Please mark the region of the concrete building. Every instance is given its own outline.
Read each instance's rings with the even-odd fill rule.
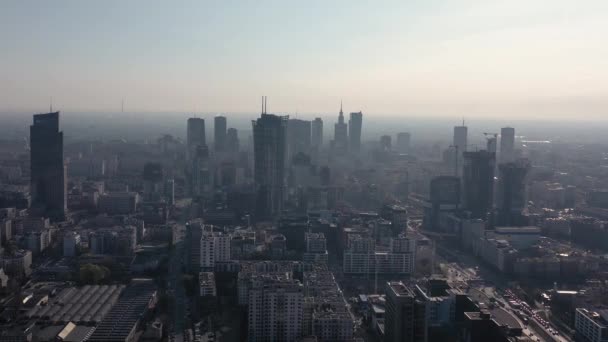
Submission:
[[[44,114],[37,114],[33,116],[33,123],[30,127],[30,167],[32,207],[41,213],[41,214],[54,220],[64,220],[67,209],[67,182],[66,177],[67,169],[65,166],[63,156],[63,132],[59,132],[59,112]]]
[[[426,229],[436,231],[440,230],[440,215],[442,214],[455,212],[459,208],[460,200],[460,179],[455,176],[439,176],[431,179],[429,200],[424,203],[424,208],[423,225]]]
[[[593,342],[608,342],[608,311],[604,310],[594,311],[583,308],[577,308],[575,314],[575,329],[578,340]]]
[[[493,234],[497,240],[504,240],[509,242],[511,246],[517,249],[524,249],[529,248],[538,243],[540,239],[541,233],[541,228],[534,226],[525,226],[523,227],[496,227]]]
[[[257,193],[256,210],[256,219],[269,219],[277,217],[282,212],[285,187],[285,172],[287,117],[283,117],[270,114],[263,113],[259,119],[253,121],[254,153],[254,179]]]
[[[8,275],[17,276],[25,275],[28,276],[31,274],[32,252],[28,250],[18,250],[12,255],[4,255],[0,256],[0,268],[3,268]]]
[[[348,240],[348,247],[343,254],[343,273],[348,274],[370,275],[377,274],[397,274],[404,275],[413,273],[415,265],[415,242],[403,237],[391,240],[391,251],[375,251],[375,241],[370,238],[363,237],[359,235],[349,235]]]
[[[348,125],[349,145],[350,152],[357,153],[360,151],[361,147],[362,123],[362,112],[351,112]]]

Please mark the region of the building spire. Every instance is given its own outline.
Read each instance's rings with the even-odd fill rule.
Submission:
[[[342,106],[343,108],[342,104],[342,100],[341,99],[340,109],[340,113],[339,111],[340,115],[343,115],[343,111]]]

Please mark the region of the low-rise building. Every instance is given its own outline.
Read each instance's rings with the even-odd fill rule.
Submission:
[[[602,310],[596,311],[583,308],[577,308],[575,314],[575,328],[577,339],[592,342],[608,342],[608,310]]]

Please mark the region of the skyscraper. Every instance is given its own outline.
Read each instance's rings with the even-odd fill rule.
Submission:
[[[216,152],[223,152],[225,149],[227,129],[227,121],[226,117],[222,116],[216,116],[214,119],[214,148]]]
[[[323,142],[323,122],[321,118],[315,118],[312,123],[312,132],[311,143],[312,147],[320,148],[322,146]]]
[[[338,122],[334,125],[334,134],[333,149],[340,154],[345,153],[348,147],[348,129],[347,125],[344,120],[344,117],[341,103]]]
[[[280,214],[282,208],[285,184],[285,179],[286,137],[288,117],[283,117],[275,115],[262,113],[261,117],[252,122],[254,145],[254,178],[257,194],[257,217],[263,219],[270,219],[275,217]]]
[[[397,139],[396,143],[397,151],[400,153],[409,153],[410,149],[411,137],[410,133],[406,132],[401,132],[397,134]]]
[[[189,118],[187,122],[187,145],[189,153],[197,145],[206,145],[205,124],[204,119],[200,118]]]
[[[351,112],[348,127],[349,131],[350,145],[349,147],[351,151],[356,153],[360,151],[361,144],[362,122],[362,112]]]
[[[227,151],[228,151],[232,153],[237,153],[239,150],[239,144],[238,133],[237,129],[233,128],[229,128],[227,131],[226,140],[227,138],[226,143]]]
[[[499,175],[497,190],[497,200],[498,220],[497,224],[502,226],[521,225],[525,224],[522,219],[522,211],[526,208],[527,196],[526,177],[530,169],[530,162],[525,159],[521,159],[514,162],[505,163],[498,165]]]
[[[493,202],[493,192],[495,161],[495,153],[484,150],[474,152],[465,152],[463,155],[464,159],[463,176],[463,209],[471,212],[471,218],[486,218],[487,214],[492,210]]]
[[[63,133],[59,131],[59,111],[45,114],[37,114],[33,116],[33,125],[30,126],[31,182],[32,207],[45,216],[49,217],[53,220],[64,220],[67,209],[66,186],[66,170],[63,158]]]
[[[464,126],[455,126],[453,130],[453,143],[452,145],[457,148],[459,155],[460,155],[467,150],[467,138],[468,130],[467,126],[462,125]]]
[[[514,155],[514,147],[515,133],[515,129],[510,127],[501,128],[500,156],[501,163],[505,163],[508,162],[513,161]]]
[[[309,121],[297,119],[289,119],[288,121],[287,134],[288,146],[288,150],[289,162],[297,153],[304,153],[308,155],[310,154],[311,142],[311,122]]]

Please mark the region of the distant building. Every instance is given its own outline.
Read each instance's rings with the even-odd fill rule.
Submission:
[[[208,296],[216,296],[217,294],[215,282],[215,277],[213,272],[199,272],[199,296],[203,297]]]
[[[264,113],[256,120],[252,122],[254,143],[254,179],[257,192],[257,213],[256,218],[261,219],[269,219],[274,218],[280,214],[282,210],[285,189],[286,145],[287,139],[286,135],[288,118]]]
[[[525,224],[522,214],[527,206],[527,175],[530,169],[530,163],[526,160],[519,160],[515,162],[504,163],[499,165],[499,174],[497,190],[497,209],[498,213],[497,224],[502,225],[521,225]]]
[[[212,226],[206,226],[202,234],[200,245],[200,254],[201,258],[200,265],[201,269],[207,271],[211,271],[214,269],[216,262],[226,262],[231,260],[231,236],[227,234],[212,231]]]
[[[515,133],[515,129],[510,127],[502,127],[501,130],[500,155],[500,159],[501,163],[512,162],[515,156],[514,151]]]
[[[431,179],[430,186],[430,194],[429,199],[425,204],[424,210],[423,225],[425,229],[434,230],[440,230],[440,222],[439,222],[441,213],[448,213],[453,212],[458,209],[459,206],[461,193],[460,188],[460,178],[453,176],[439,176]]]
[[[63,255],[66,257],[75,257],[77,254],[79,245],[81,240],[81,235],[76,232],[66,232],[63,239]]]
[[[67,209],[67,185],[66,176],[67,170],[64,164],[63,155],[63,132],[59,132],[59,112],[44,114],[37,114],[33,116],[33,125],[30,126],[30,167],[32,207],[40,211],[45,216],[50,217],[54,220],[64,220]]]
[[[465,152],[463,155],[464,159],[463,176],[463,209],[471,213],[472,218],[486,218],[487,214],[493,209],[493,193],[494,181],[495,153],[490,152],[483,150],[473,152]]]
[[[327,244],[325,236],[323,233],[305,233],[306,247],[306,251],[303,255],[303,261],[306,262],[320,263],[327,264],[328,258]]]
[[[227,130],[226,141],[226,147],[228,152],[233,153],[238,153],[240,144],[239,141],[238,132],[236,128],[230,128]]]
[[[214,148],[216,152],[221,152],[225,151],[226,147],[227,124],[227,120],[225,116],[216,116],[214,119]]]
[[[383,151],[392,151],[392,139],[390,135],[384,135],[380,137],[380,149]]]
[[[464,126],[455,126],[453,130],[453,141],[452,145],[456,147],[457,147],[458,153],[460,155],[462,155],[462,153],[467,151],[468,141],[468,130],[467,126],[462,125]]]
[[[163,185],[164,172],[162,164],[158,163],[145,163],[144,165],[142,179],[143,177],[143,197],[144,201],[157,201],[161,199],[164,193],[164,183]]]
[[[348,126],[345,122],[342,108],[342,104],[341,104],[338,121],[334,126],[334,137],[332,149],[339,155],[345,154],[348,149]]]
[[[29,276],[31,273],[32,256],[32,252],[28,250],[18,250],[12,255],[4,255],[0,256],[0,268],[3,268],[5,272],[9,275],[14,276],[19,276],[24,275]]]
[[[110,215],[119,215],[130,214],[134,213],[137,209],[139,201],[139,197],[138,193],[134,192],[116,192],[114,193],[107,193],[100,196],[98,200],[98,210],[102,213]]]
[[[300,153],[303,153],[309,156],[311,148],[311,122],[309,121],[297,119],[288,119],[287,132],[288,154],[288,161],[291,162],[292,158]]]
[[[191,151],[197,146],[202,146],[206,145],[206,141],[205,124],[204,119],[200,118],[189,118],[187,122],[187,146],[189,151]]]
[[[360,151],[361,147],[362,123],[362,112],[351,112],[348,127],[349,132],[348,133],[350,141],[349,148],[352,152],[357,153]]]
[[[321,118],[316,118],[312,121],[311,130],[311,143],[312,147],[318,148],[322,147],[323,143],[323,122]]]
[[[410,153],[411,143],[411,134],[407,132],[401,132],[397,134],[396,145],[397,151],[400,153],[406,153],[406,154]]]

